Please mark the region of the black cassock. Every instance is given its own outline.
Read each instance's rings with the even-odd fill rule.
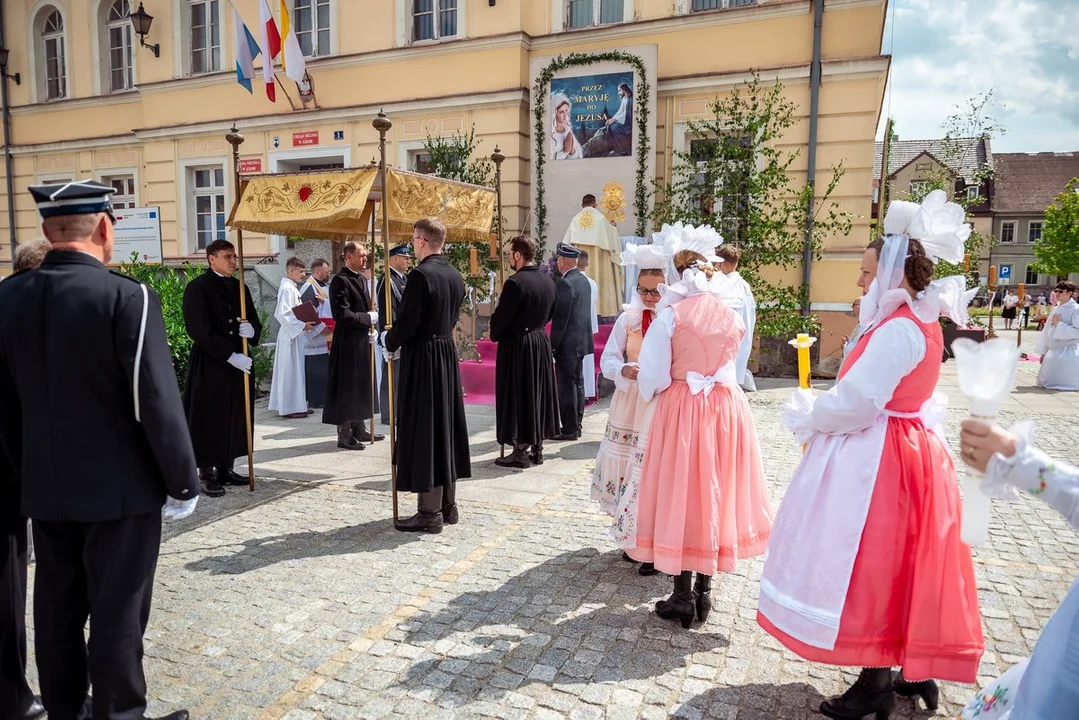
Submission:
[[[466,290],[461,276],[442,255],[430,255],[410,272],[402,301],[401,312],[386,335],[386,347],[391,352],[401,348],[401,389],[398,406],[400,414],[396,447],[397,490],[416,493],[429,492],[435,488],[453,485],[458,478],[471,477],[469,442],[457,351],[453,336]]]
[[[499,443],[516,447],[524,445],[537,446],[559,434],[558,405],[551,344],[544,328],[552,316],[556,295],[555,282],[533,265],[522,268],[507,279],[490,323],[490,339],[498,344],[496,368],[496,436]]]
[[[399,315],[401,302],[407,282],[406,276],[391,268],[391,291],[393,320]],[[379,399],[382,424],[389,424],[389,399],[387,363],[383,356]],[[385,301],[385,275],[378,282],[376,294],[376,299],[379,315],[379,332],[384,331],[386,324]],[[396,414],[400,385],[400,360],[393,360],[393,376],[395,404],[394,408]]]
[[[551,341],[555,362],[562,433],[580,433],[584,414],[584,383],[582,361],[586,355],[594,353],[594,341],[591,329],[591,287],[586,277],[574,267],[556,283],[557,294],[552,320]]]
[[[18,273],[0,284],[0,452],[21,483],[21,514],[32,519],[35,544],[35,647],[44,704],[52,718],[75,718],[93,684],[93,717],[142,717],[146,706],[142,638],[150,614],[152,585],[161,537],[161,509],[167,495],[184,501],[199,495],[196,465],[169,350],[159,296],[132,279],[111,272],[95,258],[77,251],[49,251],[39,270]],[[88,655],[84,632],[88,611],[91,642]],[[16,533],[26,526],[14,518]]]
[[[240,311],[239,280],[233,277],[223,277],[208,269],[205,273],[192,279],[185,288],[183,310],[186,331],[193,341],[183,399],[183,405],[199,468],[231,468],[236,458],[248,455],[247,435],[244,405],[244,374],[227,362],[232,353],[242,353],[242,339],[239,334]],[[256,334],[247,341],[252,347],[258,344],[262,329],[250,290],[245,288],[246,316]],[[253,413],[254,388],[251,388],[251,405]]]
[[[331,310],[335,324],[330,354],[326,396],[322,423],[338,426],[347,423],[364,421],[372,417],[372,347],[370,335],[372,324],[369,314],[374,308],[369,295],[368,279],[346,267],[331,279],[329,291]]]

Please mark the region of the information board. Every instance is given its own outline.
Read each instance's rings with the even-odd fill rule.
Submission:
[[[162,264],[163,258],[159,207],[133,208],[116,210],[115,241],[113,256],[113,264],[127,263],[131,261],[133,253],[137,255],[137,261],[152,264]]]

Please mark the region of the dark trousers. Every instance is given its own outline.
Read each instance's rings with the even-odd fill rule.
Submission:
[[[382,423],[388,425],[390,421],[389,416],[389,394],[387,366],[387,362],[383,359],[382,364],[382,372],[379,393],[381,420]],[[398,402],[401,376],[400,371],[400,360],[393,360],[394,407],[394,419],[398,422]]]
[[[37,565],[35,584],[35,645],[42,699],[51,720],[71,720],[77,717],[88,692],[88,679],[93,687],[93,717],[114,720],[142,720],[146,707],[146,682],[142,667],[143,637],[150,613],[152,589],[161,538],[161,518],[158,512],[99,523],[33,522]],[[90,622],[89,648],[83,635],[87,617]]]
[[[25,617],[26,609],[28,544],[27,523],[25,519],[18,516],[17,507],[0,508],[0,718],[20,717],[22,712],[33,702],[33,695],[25,677],[27,658],[27,643]]]
[[[556,357],[556,381],[562,433],[580,433],[583,421],[585,398],[583,369],[582,364],[583,356],[577,355]]]
[[[417,495],[417,506],[420,513],[432,514],[440,512],[445,508],[455,504],[455,483],[445,486],[438,486],[430,491],[419,493]]]

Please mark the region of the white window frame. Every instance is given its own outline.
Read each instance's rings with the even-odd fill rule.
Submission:
[[[1001,221],[999,241],[1002,244],[1015,244],[1018,224],[1018,221]],[[1005,228],[1011,228],[1011,239],[1006,241],[1005,237]]]
[[[112,180],[130,179],[133,187],[133,193],[129,194],[116,193],[110,196],[115,208],[117,202],[131,202],[125,209],[139,208],[139,180],[136,168],[107,168],[98,171],[96,180],[102,184],[111,185]]]
[[[133,26],[129,17],[131,10],[131,0],[106,0],[105,29],[105,43],[103,48],[106,54],[105,71],[107,75],[107,87],[109,93],[125,92],[134,89],[135,84],[134,63],[135,52]],[[125,57],[125,81],[123,87],[113,88],[112,77],[116,69],[112,64],[112,53],[113,49],[112,36],[114,30],[120,30],[122,38],[120,50]],[[117,3],[121,3],[128,13],[117,19],[112,19],[112,13]]]
[[[675,126],[675,146],[671,157],[677,157],[678,153],[690,153],[693,140],[717,140],[690,131],[689,122],[677,122]],[[713,203],[712,213],[722,219],[723,207],[722,188],[718,182],[713,189]],[[763,159],[758,155],[756,159],[757,170],[763,170]],[[671,171],[673,172],[673,165]]]
[[[720,0],[720,7],[695,10],[693,6],[695,0],[676,0],[675,11],[675,15],[687,15],[692,13],[709,12],[734,8],[756,6],[762,4],[768,0]],[[738,4],[744,2],[745,4]]]
[[[231,60],[227,53],[230,43],[225,40],[226,31],[225,12],[226,0],[216,0],[217,4],[216,22],[219,28],[218,42],[219,56],[219,67],[197,72],[194,69],[194,60],[193,29],[191,23],[191,7],[196,4],[205,3],[210,10],[212,0],[176,0],[176,9],[182,31],[182,41],[176,44],[181,64],[181,74],[185,76],[196,76],[207,75],[223,71]],[[256,38],[260,38],[257,26],[252,31]]]
[[[73,182],[76,178],[76,173],[73,171],[69,172],[55,172],[38,174],[35,179],[35,184],[37,185],[66,182]]]
[[[208,157],[184,158],[177,162],[177,186],[183,190],[178,193],[178,215],[179,223],[178,243],[181,255],[194,255],[202,252],[198,247],[196,209],[194,186],[195,179],[194,171],[198,169],[219,169],[223,170],[226,220],[232,205],[231,163],[227,156],[210,156]],[[226,239],[229,231],[226,227]]]
[[[980,187],[975,185],[976,186],[967,186],[965,190],[966,194],[966,199],[968,203],[977,203],[981,198]]]
[[[469,0],[432,0],[434,7],[433,35],[431,38],[419,39],[415,37],[415,21],[414,0],[405,0],[407,15],[407,36],[410,44],[416,45],[436,43],[451,40],[459,39],[465,36],[463,24],[464,18],[464,7]],[[439,35],[440,23],[440,13],[445,12],[441,8],[442,2],[455,2],[456,20],[455,31],[453,35],[443,36]]]
[[[70,95],[69,79],[70,75],[70,64],[67,39],[67,31],[69,24],[62,10],[59,6],[50,3],[41,7],[34,15],[35,19],[40,18],[40,25],[36,21],[32,37],[35,45],[40,44],[40,85],[39,90],[42,94],[42,99],[47,102],[67,99]],[[59,94],[55,96],[50,95],[49,85],[48,62],[49,54],[48,47],[50,42],[56,42],[61,57],[59,82],[61,87]],[[61,29],[48,34],[45,29],[45,23],[51,18],[54,13],[59,17]]]
[[[621,17],[617,20],[601,22],[603,2],[608,0],[580,0],[592,3],[591,21],[588,25],[576,26],[571,26],[572,14],[572,4],[577,0],[562,0],[564,5],[565,30],[569,31],[584,30],[590,28],[612,25],[632,21],[634,9],[632,0],[609,0],[622,6]]]
[[[268,156],[270,173],[288,171],[288,167],[282,168],[282,161],[289,165],[298,161],[316,161],[323,160],[342,161],[344,168],[352,168],[352,147],[348,145],[329,145],[307,148],[269,151]],[[287,247],[288,237],[284,235],[269,235],[271,251],[280,255]],[[405,167],[400,163],[397,167]]]
[[[1031,245],[1036,244],[1037,241],[1041,239],[1044,229],[1044,221],[1040,221],[1030,220],[1028,224],[1027,243]],[[1031,239],[1031,234],[1033,230],[1034,226],[1038,226],[1039,232],[1037,240]]]
[[[308,3],[310,7],[302,11],[295,6],[300,0],[292,0],[291,28],[296,34],[299,43],[301,34],[297,29],[297,19],[302,12],[310,14],[311,26],[311,53],[304,52],[304,57],[311,58],[333,56],[336,52],[336,44],[335,29],[337,25],[337,4],[336,0],[301,0]],[[326,48],[322,47],[318,40],[320,31],[318,24],[318,8],[321,4],[328,7],[328,25],[325,29],[327,37]],[[302,51],[304,46],[300,41]]]
[[[1030,272],[1034,264],[1028,264],[1025,269],[1024,276],[1024,285],[1040,285],[1045,284],[1041,282],[1043,275],[1035,273],[1035,280],[1031,281],[1029,280]]]
[[[920,194],[924,194],[921,190],[928,191],[929,185],[930,185],[929,181],[923,180],[912,180],[910,184],[908,196],[912,198],[916,197]]]

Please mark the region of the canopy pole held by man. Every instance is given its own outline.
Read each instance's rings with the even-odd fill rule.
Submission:
[[[249,373],[244,373],[244,400],[247,446],[249,491],[253,492],[255,488],[255,478],[253,464],[253,421],[251,409],[251,377]],[[234,124],[226,138],[232,147],[235,196],[233,214],[240,201],[241,191],[239,147],[244,141],[243,135],[239,133],[237,128]],[[242,228],[236,227],[236,247],[238,262],[238,272],[240,300],[240,323],[247,322],[246,305],[246,287],[244,275],[244,260],[242,234]],[[242,353],[246,356],[250,356],[247,338],[242,338]]]
[[[499,271],[499,288],[497,292],[501,293],[505,283],[505,252],[502,228],[502,199],[501,166],[505,159],[497,145],[490,158],[495,165],[496,171],[495,183],[496,187],[496,204],[497,240]],[[504,459],[504,446],[500,444],[499,457]]]
[[[370,345],[371,363],[372,411],[370,427],[370,443],[375,443],[375,419],[378,400],[376,353],[375,343],[378,337],[378,329],[377,324],[371,327],[372,341]],[[378,302],[376,295],[377,289],[376,271],[377,267],[376,256],[375,229],[375,217],[372,206],[370,229],[370,251],[368,264],[371,277],[371,295],[373,304]]]
[[[392,290],[390,279],[390,251],[388,205],[388,197],[389,193],[386,168],[386,135],[393,125],[381,110],[371,125],[379,134],[379,180],[381,191],[380,205],[382,218],[381,232],[384,252],[384,274],[386,331],[391,330],[393,323]],[[396,444],[395,397],[393,370],[393,360],[386,363],[386,378],[389,400],[388,404],[390,448],[391,454],[391,484],[393,519],[396,524],[399,518],[397,487]]]

